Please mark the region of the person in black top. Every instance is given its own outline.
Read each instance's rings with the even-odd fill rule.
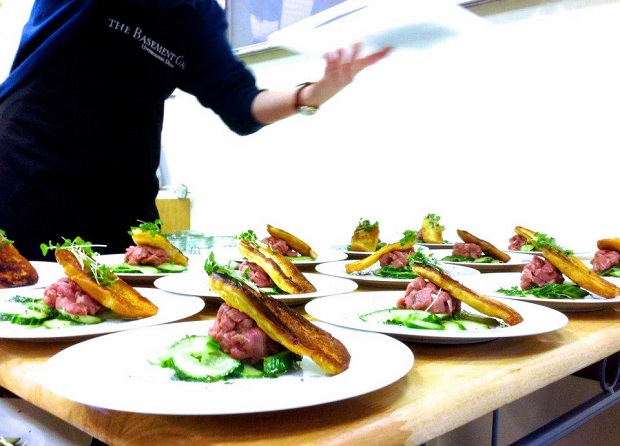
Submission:
[[[36,0],[7,79],[0,86],[0,226],[14,242],[20,253],[30,260],[43,260],[40,244],[55,243],[78,236],[93,243],[107,245],[97,250],[102,253],[123,253],[131,241],[128,230],[140,221],[151,222],[159,218],[155,202],[159,186],[156,174],[160,159],[164,102],[177,88],[195,96],[202,105],[213,110],[231,130],[241,135],[250,134],[269,124],[293,115],[303,107],[318,107],[350,83],[358,72],[384,58],[390,52],[388,48],[362,58],[359,44],[327,55],[324,76],[317,81],[290,91],[259,90],[253,75],[233,53],[225,34],[227,24],[223,9],[213,0]]]

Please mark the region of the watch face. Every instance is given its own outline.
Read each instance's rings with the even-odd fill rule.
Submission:
[[[318,107],[309,106],[305,106],[303,105],[298,107],[297,111],[299,114],[306,115],[311,115],[315,114],[318,110]]]

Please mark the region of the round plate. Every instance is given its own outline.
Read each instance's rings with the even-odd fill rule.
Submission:
[[[479,263],[471,261],[466,262],[443,260],[443,258],[452,255],[452,251],[446,250],[428,250],[429,253],[433,254],[434,258],[447,264],[460,265],[476,269],[481,272],[521,272],[527,263],[528,263],[532,260],[532,256],[524,253],[509,253],[510,257],[511,257],[509,261],[504,263]]]
[[[316,299],[306,304],[305,309],[307,313],[318,320],[348,328],[383,333],[404,341],[445,344],[455,344],[483,342],[505,337],[515,337],[526,336],[544,333],[560,329],[568,323],[567,317],[558,311],[542,306],[524,302],[512,301],[506,303],[523,316],[523,321],[517,325],[480,331],[457,331],[416,329],[403,326],[368,322],[362,321],[358,316],[373,311],[394,308],[399,298],[403,295],[403,291],[372,291],[340,296],[332,296]],[[473,313],[479,313],[463,303],[463,309]]]
[[[318,265],[314,268],[320,273],[337,277],[350,279],[356,281],[359,285],[377,286],[397,288],[405,288],[414,279],[398,279],[375,276],[372,272],[380,267],[378,261],[371,267],[362,271],[354,273],[347,273],[345,269],[345,264],[354,262],[354,260],[347,260],[345,261],[334,262]],[[458,265],[442,264],[442,268],[452,277],[459,277],[465,275],[479,275],[481,272],[473,268]]]
[[[173,371],[150,364],[149,360],[173,342],[189,335],[207,333],[214,321],[198,321],[167,324],[159,327],[143,328],[96,338],[76,344],[60,352],[48,360],[41,375],[46,386],[60,395],[80,403],[101,408],[128,412],[177,415],[211,415],[257,413],[305,407],[348,399],[380,389],[398,380],[410,371],[415,361],[411,349],[399,341],[383,335],[340,328],[318,323],[323,328],[343,343],[351,354],[351,362],[348,369],[337,375],[329,376],[309,358],[303,357],[301,370],[271,379],[238,379],[208,383],[202,382],[185,382],[172,379]],[[115,383],[109,386],[93,385],[101,382]]]
[[[583,299],[546,299],[533,296],[526,297],[508,296],[496,291],[501,288],[507,289],[515,286],[519,287],[520,283],[521,273],[485,273],[476,278],[470,277],[462,277],[458,279],[462,284],[480,293],[491,297],[512,300],[517,300],[537,304],[558,310],[564,312],[576,312],[600,310],[606,308],[616,306],[620,304],[620,297],[609,299],[599,296],[590,294]],[[619,279],[608,278],[604,278],[617,284]],[[572,284],[568,279],[565,283]]]
[[[207,274],[187,273],[188,274],[169,276],[155,280],[154,285],[158,288],[170,292],[179,294],[200,296],[206,301],[217,303],[221,303],[223,300],[218,294],[210,289]],[[346,293],[354,291],[358,288],[358,284],[352,280],[326,276],[314,273],[303,273],[306,278],[314,285],[317,291],[312,293],[277,295],[272,295],[275,299],[280,300],[290,305],[305,303],[312,299],[326,295]]]
[[[98,324],[88,325],[78,325],[54,329],[48,329],[44,327],[32,327],[13,324],[7,321],[0,322],[0,338],[34,341],[64,341],[84,338],[137,328],[173,322],[189,317],[201,311],[205,304],[203,300],[196,296],[188,297],[183,297],[153,288],[135,288],[138,292],[158,306],[158,313],[153,316],[141,319],[123,320],[108,320]],[[33,289],[18,293],[13,289],[0,290],[0,312],[3,304],[17,294],[29,297],[42,298],[44,289]]]

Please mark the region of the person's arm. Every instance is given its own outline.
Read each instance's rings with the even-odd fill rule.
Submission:
[[[361,44],[356,44],[348,51],[341,49],[325,55],[326,64],[323,77],[315,82],[303,87],[299,94],[299,104],[317,107],[323,104],[352,82],[354,78],[359,72],[387,56],[392,48],[386,48],[365,57],[360,57]],[[298,89],[291,91],[277,91],[265,90],[260,92],[255,98],[252,104],[252,113],[257,120],[264,124],[270,124],[296,114],[295,105]]]

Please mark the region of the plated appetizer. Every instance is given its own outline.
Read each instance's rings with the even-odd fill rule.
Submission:
[[[253,283],[231,267],[218,265],[211,254],[205,266],[211,288],[221,296],[224,302],[219,309],[214,323],[205,335],[188,336],[173,343],[152,362],[163,367],[172,368],[175,372],[174,379],[208,382],[238,378],[276,377],[296,368],[304,355],[308,356],[326,372],[333,375],[341,373],[349,367],[350,355],[346,347],[328,332],[313,324],[281,302],[261,292]]]
[[[409,263],[409,256],[415,254],[414,246],[416,238],[416,231],[406,230],[399,242],[388,244],[380,248],[369,255],[359,260],[345,264],[345,272],[350,273],[359,272],[371,267],[379,261],[380,268],[374,274],[381,277],[404,278],[412,278],[416,276],[413,272]]]
[[[123,263],[118,265],[110,265],[111,269],[116,273],[129,274],[134,273],[139,274],[174,273],[186,271],[188,263],[188,258],[161,233],[162,221],[158,219],[154,222],[143,222],[139,226],[130,228],[129,232],[135,245],[129,246],[126,250]]]
[[[597,241],[597,248],[598,248],[590,262],[592,266],[593,271],[602,276],[616,277],[620,277],[620,238],[606,238]]]
[[[537,251],[541,252],[543,256],[535,255],[529,264],[523,270],[519,287],[500,290],[504,294],[511,296],[534,295],[538,297],[551,299],[558,298],[563,299],[567,298],[582,299],[590,293],[609,299],[620,296],[620,287],[606,280],[588,267],[583,261],[573,255],[573,252],[558,245],[553,237],[517,226],[515,232],[532,243]],[[565,277],[571,280],[574,284],[565,284]]]
[[[7,238],[4,230],[0,229],[0,288],[9,288],[33,285],[40,279],[37,271],[27,258],[21,255],[14,245],[13,241]]]
[[[510,255],[500,250],[491,243],[479,238],[465,230],[457,229],[457,234],[464,242],[455,242],[452,253],[452,255],[443,257],[441,260],[445,261],[460,262],[487,263],[508,263],[511,259]]]
[[[271,235],[261,241],[270,246],[273,250],[277,251],[286,257],[289,257],[292,261],[303,260],[299,258],[308,258],[313,260],[317,258],[318,254],[304,241],[289,232],[271,225],[267,223],[267,232]]]
[[[18,295],[9,300],[14,310],[0,313],[0,320],[22,325],[39,326],[50,328],[60,328],[72,325],[97,324],[111,318],[126,318],[131,319],[151,317],[157,314],[158,307],[114,274],[107,266],[99,264],[95,259],[96,254],[92,249],[92,244],[78,237],[72,241],[66,239],[62,245],[41,245],[45,256],[49,250],[55,251],[56,260],[63,268],[66,275],[50,285],[44,290],[42,299]]]

